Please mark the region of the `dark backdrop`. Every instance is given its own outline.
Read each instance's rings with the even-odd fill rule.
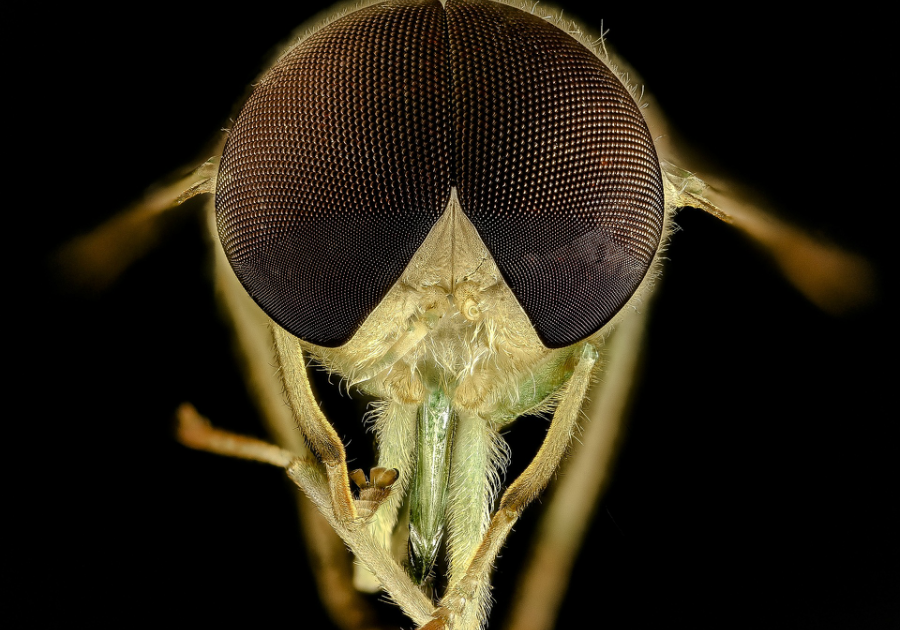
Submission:
[[[782,213],[869,256],[878,267],[884,295],[870,310],[836,320],[808,305],[740,235],[700,212],[681,213],[655,310],[645,375],[615,476],[578,563],[559,627],[571,627],[585,616],[608,630],[682,623],[697,628],[888,628],[898,621],[897,480],[894,337],[886,304],[896,194],[885,172],[890,110],[880,68],[887,59],[869,30],[878,19],[817,14],[789,17],[775,8],[700,12],[692,7],[595,9],[591,3],[566,2],[566,12],[609,30],[608,39],[637,70],[675,124],[706,155],[763,192]],[[286,481],[277,469],[186,451],[171,438],[171,411],[187,399],[223,427],[263,436],[229,354],[227,332],[216,318],[198,215],[187,212],[163,245],[130,269],[117,286],[99,297],[73,296],[42,276],[37,342],[28,344],[27,380],[40,383],[27,423],[38,430],[24,457],[37,472],[22,513],[33,561],[22,571],[24,600],[38,614],[55,600],[69,618],[91,618],[103,623],[184,618],[201,623],[281,623],[328,629],[311,586]],[[42,257],[70,236],[92,228],[175,167],[203,158],[201,147],[223,125],[270,50],[314,11],[299,4],[273,9],[261,2],[238,10],[184,3],[176,8],[148,5],[112,13],[73,7],[40,18],[51,24],[25,55],[35,71],[25,82],[40,132],[24,153],[39,207],[25,214],[41,234]],[[496,614],[502,616],[539,507],[534,506],[516,529],[495,573]],[[544,430],[540,422],[521,423],[509,434],[518,470]],[[360,434],[350,446],[359,466],[370,465]]]

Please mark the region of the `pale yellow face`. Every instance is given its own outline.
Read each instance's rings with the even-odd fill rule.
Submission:
[[[522,373],[560,369],[571,349],[551,350],[542,344],[471,223],[460,210],[454,194],[443,217],[437,223],[399,281],[346,345],[333,349],[304,345],[323,365],[373,395],[421,404],[425,388],[444,387],[450,393],[454,407],[471,411],[500,426],[536,404],[531,397],[523,409],[520,394]]]

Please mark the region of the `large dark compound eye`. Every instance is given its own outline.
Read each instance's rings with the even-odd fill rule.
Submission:
[[[229,260],[248,293],[278,324],[302,339],[323,346],[337,346],[348,340],[395,282],[444,210],[450,193],[452,171],[451,120],[443,11],[439,2],[393,2],[369,7],[342,18],[304,41],[271,69],[247,101],[228,137],[217,186],[216,205],[219,234]]]
[[[473,223],[543,342],[550,348],[572,344],[599,330],[633,294],[650,266],[662,233],[664,202],[659,165],[649,132],[631,96],[611,71],[577,41],[549,23],[521,10],[487,1],[417,1],[407,0],[374,5],[336,21],[297,46],[270,71],[247,102],[230,134],[220,170],[216,203],[220,237],[236,274],[252,296],[272,318],[296,336],[322,346],[345,344],[393,285],[447,206],[451,187],[456,186],[462,210]]]

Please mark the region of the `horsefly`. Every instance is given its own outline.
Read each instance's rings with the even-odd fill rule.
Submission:
[[[739,195],[727,177],[695,175],[675,145],[662,114],[602,40],[545,6],[475,0],[391,0],[332,10],[294,41],[254,85],[206,163],[145,197],[127,221],[101,228],[66,250],[68,265],[104,284],[113,278],[161,217],[205,199],[214,248],[216,293],[273,444],[212,427],[199,413],[221,420],[197,401],[178,408],[180,441],[191,447],[280,466],[298,487],[301,520],[325,610],[341,628],[376,627],[366,593],[384,593],[418,628],[477,629],[487,625],[491,608],[491,573],[514,525],[549,484],[556,486],[531,564],[521,570],[519,597],[509,610],[510,628],[553,627],[592,508],[608,479],[639,367],[647,316],[680,208],[693,207],[737,228],[767,252],[791,282],[814,303],[833,312],[867,298],[869,269],[858,258],[816,241]],[[365,470],[353,465],[347,437],[367,425],[374,436],[374,459]],[[347,398],[369,400],[367,412],[323,410],[319,399],[328,385]],[[526,461],[508,444],[524,422],[535,425],[546,422]],[[115,244],[101,253],[97,243],[111,235]],[[569,540],[558,543],[551,532],[565,528]],[[358,561],[351,568],[338,537]]]

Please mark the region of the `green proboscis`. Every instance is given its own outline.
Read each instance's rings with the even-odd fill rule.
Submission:
[[[428,577],[436,559],[443,538],[453,436],[457,415],[452,411],[447,393],[439,387],[430,391],[419,409],[417,420],[417,465],[410,496],[410,526],[409,549],[410,572],[415,581],[420,584]]]

